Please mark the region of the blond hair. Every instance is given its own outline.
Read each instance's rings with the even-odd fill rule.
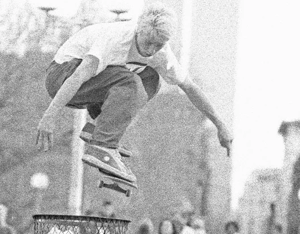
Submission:
[[[175,32],[177,23],[176,15],[174,11],[168,8],[161,3],[155,3],[148,6],[139,17],[137,32],[138,33],[142,32],[148,34],[151,39],[162,42],[168,41]]]

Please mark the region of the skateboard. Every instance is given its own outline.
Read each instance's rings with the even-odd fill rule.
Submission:
[[[110,175],[104,174],[103,179],[101,179],[99,186],[99,188],[106,188],[110,189],[123,193],[128,197],[131,195],[131,189],[127,187],[131,187],[136,189],[138,188],[136,183],[133,183],[117,177]],[[102,174],[103,174],[103,172],[99,170]],[[126,187],[128,188],[123,188]]]
[[[106,153],[106,155],[100,155],[99,159],[97,160],[92,156],[94,153],[98,153],[99,149],[96,148],[92,146],[93,147],[88,147],[85,153],[82,158],[82,161],[90,166],[98,168],[99,172],[104,175],[100,182],[99,187],[100,188],[104,187],[110,189],[123,193],[128,197],[130,196],[131,192],[130,188],[127,187],[137,188],[137,187],[136,183],[132,182],[129,181],[111,173],[107,168],[102,168],[103,165],[98,163],[98,161],[106,162],[110,160],[110,155]]]

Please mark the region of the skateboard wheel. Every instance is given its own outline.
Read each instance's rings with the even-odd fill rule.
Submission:
[[[126,195],[128,198],[131,194],[131,191],[129,190],[126,191]]]
[[[104,186],[104,182],[102,180],[99,185],[99,188],[102,188]]]

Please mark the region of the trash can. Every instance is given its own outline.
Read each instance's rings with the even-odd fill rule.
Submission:
[[[40,214],[33,216],[34,222],[34,234],[125,234],[128,229],[128,226],[130,222],[129,220],[117,219],[87,216],[82,216],[60,215],[52,215]]]

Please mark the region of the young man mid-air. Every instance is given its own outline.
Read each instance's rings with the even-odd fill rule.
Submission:
[[[146,8],[137,21],[131,21],[97,24],[85,27],[68,39],[59,49],[47,70],[46,87],[49,94],[53,99],[38,125],[37,143],[40,149],[47,151],[53,146],[53,132],[57,117],[64,106],[75,108],[87,108],[89,114],[95,121],[95,128],[89,140],[85,139],[90,146],[82,159],[85,163],[98,168],[102,171],[132,182],[136,182],[136,177],[125,165],[121,159],[119,142],[130,123],[137,113],[149,100],[153,98],[160,88],[160,76],[168,83],[172,85],[178,85],[186,94],[191,102],[216,126],[220,143],[229,152],[231,148],[232,137],[226,126],[221,120],[202,91],[189,77],[187,71],[183,70],[170,48],[169,41],[175,30],[176,20],[175,13],[162,5],[157,3]]]

